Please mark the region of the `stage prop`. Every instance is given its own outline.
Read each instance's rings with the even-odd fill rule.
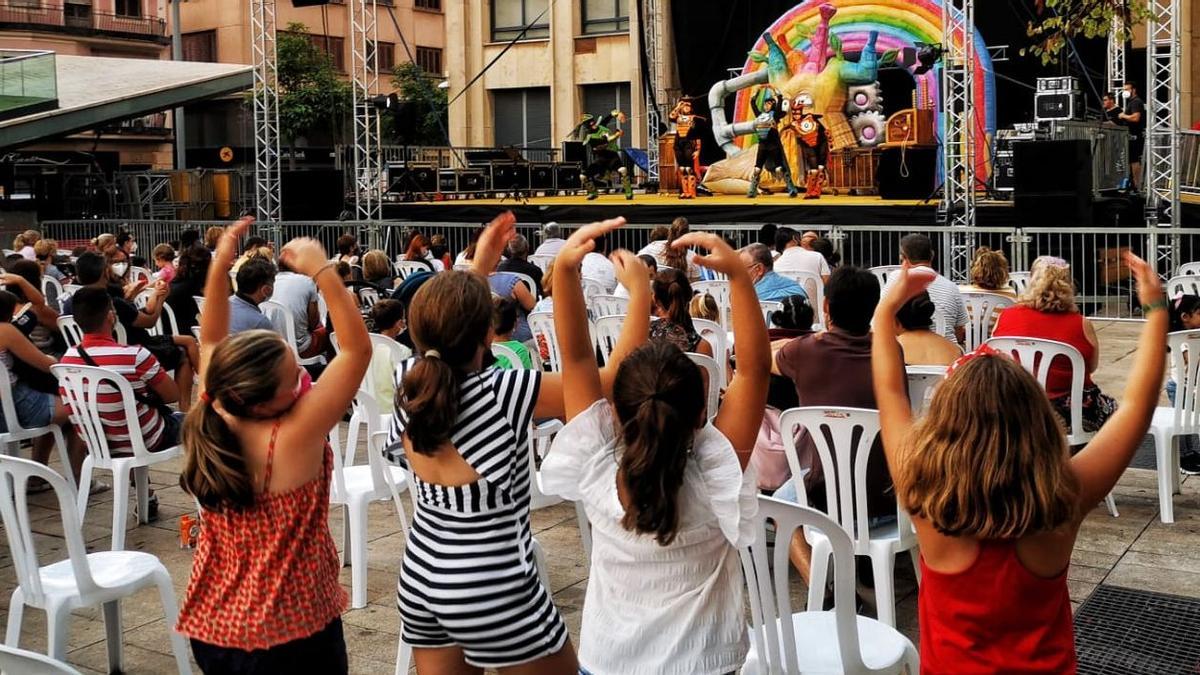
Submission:
[[[865,149],[901,144],[912,147],[939,147],[942,125],[939,92],[940,63],[924,69],[915,57],[923,47],[939,45],[943,40],[941,0],[810,0],[800,3],[769,26],[751,50],[740,75],[714,84],[709,93],[714,137],[728,157],[709,167],[702,183],[708,191],[721,194],[747,194],[754,174],[757,142],[761,135],[755,132],[754,102],[766,85],[790,102],[803,93],[813,99],[815,112],[821,116],[829,141],[831,171],[826,190],[866,194],[860,173],[846,173],[879,161],[873,154],[869,161],[858,158]],[[987,177],[991,170],[990,141],[996,130],[995,83],[988,51],[980,36],[976,43],[977,121],[977,175]],[[913,107],[886,118],[878,78],[880,68],[903,67],[916,81]],[[791,175],[798,178],[807,175],[796,140],[784,126],[780,132]],[[758,187],[776,193],[787,189],[782,172],[762,172]],[[725,119],[725,98],[736,95],[732,119]]]

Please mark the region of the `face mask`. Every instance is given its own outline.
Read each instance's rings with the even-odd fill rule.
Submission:
[[[112,273],[118,277],[123,277],[128,267],[128,263],[113,263],[111,266]]]
[[[1122,90],[1120,93],[1121,98],[1126,99],[1131,98],[1132,94],[1133,93],[1127,90]]]

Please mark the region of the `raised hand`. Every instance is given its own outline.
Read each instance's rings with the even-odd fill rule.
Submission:
[[[625,218],[619,216],[618,218],[595,222],[580,228],[573,232],[557,255],[555,261],[555,269],[572,270],[577,269],[585,255],[593,250],[595,246],[594,240],[625,224]]]
[[[913,297],[926,290],[936,278],[936,271],[924,266],[913,266],[906,261],[894,274],[894,280],[885,296],[881,298],[880,307],[889,309],[888,314],[893,316],[896,311]]]
[[[710,251],[707,255],[697,255],[692,261],[702,266],[727,275],[731,278],[740,274],[749,275],[737,252],[721,237],[715,234],[702,232],[692,232],[676,239],[672,244],[672,248],[683,249],[697,247]]]
[[[1164,299],[1164,292],[1161,279],[1150,264],[1128,250],[1125,254],[1125,261],[1136,281],[1138,295],[1140,302],[1144,305],[1151,305]]]
[[[617,250],[610,257],[614,265],[615,275],[620,284],[632,293],[633,290],[649,286],[649,270],[643,261],[629,250]]]
[[[280,255],[280,259],[296,272],[309,276],[316,274],[328,261],[328,257],[322,245],[315,239],[308,237],[301,237],[292,240],[285,245]]]
[[[477,242],[472,263],[472,271],[486,276],[494,271],[507,245],[516,235],[516,216],[510,211],[505,211],[492,220],[484,229]]]
[[[237,256],[237,245],[240,239],[248,230],[250,226],[256,219],[251,216],[244,216],[226,228],[223,234],[219,239],[213,257],[213,262],[229,266]]]

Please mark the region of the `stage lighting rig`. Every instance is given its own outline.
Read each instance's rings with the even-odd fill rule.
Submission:
[[[929,44],[918,42],[915,44],[918,50],[916,56],[920,65],[914,70],[914,75],[923,75],[929,72],[942,59],[943,53],[943,46],[939,43]]]

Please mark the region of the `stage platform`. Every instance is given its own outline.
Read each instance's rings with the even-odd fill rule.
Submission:
[[[539,223],[553,221],[569,224],[590,222],[605,218],[623,216],[632,224],[668,224],[674,217],[685,216],[694,224],[728,223],[803,225],[881,226],[899,229],[937,226],[937,200],[887,200],[874,196],[843,196],[826,195],[817,200],[790,198],[785,194],[764,195],[754,199],[732,195],[703,196],[683,201],[673,194],[639,194],[627,201],[622,194],[605,194],[590,202],[584,195],[564,195],[527,198],[448,199],[441,201],[384,202],[382,212],[384,219],[420,222],[482,223],[489,220],[502,208],[511,209],[522,223]],[[1030,224],[1009,201],[980,200],[977,209],[977,225],[985,227],[1012,227]],[[1119,223],[1126,227],[1142,225],[1141,204],[1122,200],[1106,200],[1110,208],[1102,209],[1097,201],[1097,218],[1104,212],[1108,216],[1097,224],[1113,224],[1115,214],[1119,214]],[[1200,204],[1184,204],[1184,223],[1189,226],[1200,224]]]

